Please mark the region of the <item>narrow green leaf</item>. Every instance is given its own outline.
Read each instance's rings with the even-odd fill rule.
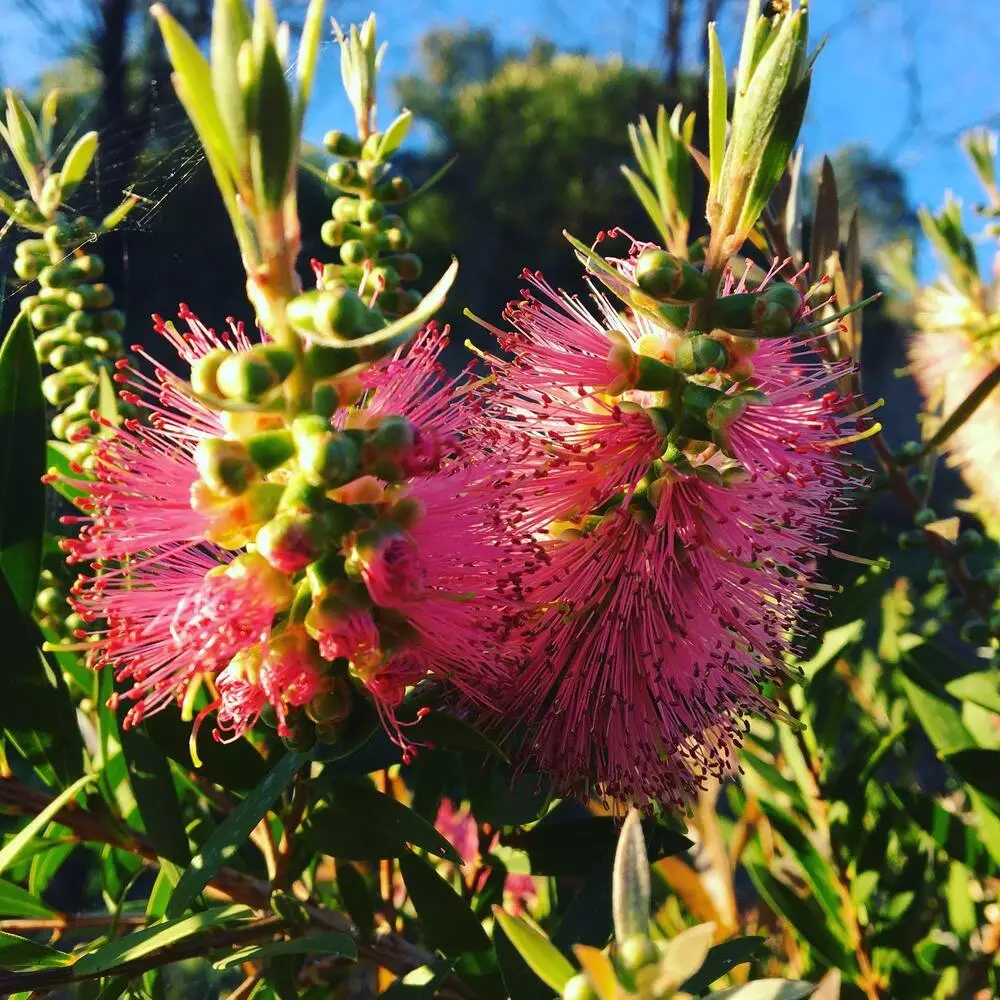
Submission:
[[[7,870],[17,860],[24,849],[36,838],[63,807],[73,800],[82,789],[96,780],[96,775],[84,775],[54,798],[43,810],[36,815],[13,837],[0,850],[0,873]]]
[[[190,916],[168,920],[115,939],[78,959],[73,971],[81,976],[91,976],[109,971],[124,963],[134,961],[206,930],[254,919],[254,911],[248,906],[237,904],[210,908]]]
[[[55,912],[39,898],[17,884],[0,878],[0,917],[37,917],[44,918],[53,916]]]
[[[42,540],[44,529],[44,486],[40,480],[45,471],[46,439],[45,402],[41,389],[41,377],[28,316],[21,311],[13,322],[0,348],[0,568],[7,579],[19,606],[25,614],[31,614],[41,566]]]
[[[810,900],[800,898],[791,888],[771,874],[763,865],[747,862],[746,869],[753,883],[763,900],[777,915],[781,917],[829,964],[847,971],[855,971],[854,957],[845,950],[840,941],[831,933],[822,910]]]
[[[266,777],[225,819],[209,838],[184,872],[173,892],[167,910],[168,917],[178,917],[193,903],[204,887],[227,861],[236,853],[309,757],[301,753],[288,753],[275,766]]]
[[[552,990],[543,980],[538,977],[505,933],[499,923],[495,921],[493,931],[493,940],[494,948],[507,996],[515,1000],[552,1000]]]
[[[779,979],[765,979],[751,982],[743,986],[735,987],[711,994],[714,1000],[802,1000],[813,993],[815,987],[810,983]]]
[[[250,19],[243,0],[217,0],[213,7],[210,49],[210,68],[212,87],[219,116],[225,126],[237,160],[241,163],[245,162],[247,155],[246,146],[247,140],[243,93],[240,85],[237,62],[240,46],[250,38]]]
[[[510,942],[534,973],[558,995],[561,995],[567,982],[576,974],[576,970],[558,948],[545,936],[522,919],[509,915],[500,906],[494,906],[493,912],[497,922]]]
[[[310,98],[324,24],[325,0],[310,0],[303,26],[298,55],[298,90],[296,110],[296,135],[301,133],[302,125]]]
[[[62,196],[63,200],[67,200],[83,180],[90,167],[98,148],[98,133],[94,131],[89,131],[79,138],[67,155],[60,172],[61,176]]]
[[[256,121],[248,122],[251,135],[251,153],[255,183],[259,186],[257,193],[263,204],[275,208],[281,204],[287,187],[296,145],[291,99],[284,75],[284,68],[273,43],[270,39],[259,55],[257,84]]]
[[[976,910],[970,894],[970,874],[963,864],[953,861],[949,865],[947,884],[945,895],[951,929],[962,938],[966,938],[974,932],[978,925]]]
[[[639,812],[634,807],[629,813],[621,830],[615,856],[612,887],[613,913],[616,940],[620,944],[628,938],[635,935],[648,936],[651,890],[649,863],[646,853],[642,826]]]
[[[73,472],[70,466],[70,445],[65,442],[57,440],[48,440],[46,455],[47,471],[57,473],[59,477],[47,484],[61,496],[73,503],[80,497],[86,495],[85,491],[69,484],[66,479],[75,480],[78,474]]]
[[[709,126],[710,199],[718,190],[725,150],[726,132],[728,121],[728,88],[723,54],[714,23],[708,24],[709,56],[709,90],[708,94]]]
[[[939,755],[941,756],[974,746],[974,740],[962,721],[960,711],[943,697],[939,696],[917,682],[913,677],[903,674],[900,678],[900,682],[913,710]]]
[[[357,959],[357,945],[346,933],[326,932],[246,947],[235,951],[213,963],[215,969],[225,970],[246,962],[254,962],[272,958],[277,956],[320,953],[353,959]]]
[[[408,843],[459,865],[463,860],[454,847],[428,821],[401,802],[376,790],[368,779],[356,781],[337,781],[326,797],[329,807],[316,810],[308,823],[309,836],[317,849],[339,860],[369,860],[406,856]]]
[[[770,802],[761,801],[760,806],[775,830],[784,841],[813,891],[814,897],[827,914],[831,928],[838,936],[845,947],[849,944],[840,898],[835,886],[837,875],[827,860],[823,858],[794,820]]]
[[[485,951],[490,948],[489,940],[476,916],[451,885],[444,881],[427,861],[407,851],[399,860],[400,870],[426,939],[430,946],[450,957],[458,957],[464,953]]]
[[[442,961],[430,966],[424,965],[412,970],[399,978],[379,995],[388,1000],[432,1000],[437,994],[438,988],[452,968],[452,963]]]
[[[656,196],[646,183],[633,171],[629,167],[622,165],[620,169],[651,220],[656,227],[662,239],[666,243],[668,236],[664,219],[664,215]]]
[[[7,932],[0,931],[0,967],[13,970],[18,969],[39,969],[60,967],[72,963],[73,956],[49,947],[36,941]]]
[[[679,984],[698,972],[709,953],[714,936],[716,927],[715,923],[709,922],[684,929],[668,942],[662,960],[662,966],[670,972],[672,982]]]
[[[379,145],[378,160],[383,160],[392,155],[402,144],[408,133],[413,116],[409,110],[404,109],[387,128]]]
[[[454,749],[481,753],[508,764],[508,758],[497,744],[473,725],[455,716],[438,711],[430,710],[411,730],[416,740],[427,743],[435,748]]]
[[[347,861],[337,861],[335,865],[337,890],[343,907],[362,934],[367,936],[373,932],[375,924],[375,906],[372,892],[365,878],[354,864]]]
[[[737,966],[751,960],[765,942],[767,938],[759,936],[748,936],[731,939],[710,948],[700,969],[680,985],[680,992],[697,995],[707,992],[709,986]]]

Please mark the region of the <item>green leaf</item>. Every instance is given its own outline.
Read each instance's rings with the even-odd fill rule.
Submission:
[[[62,199],[68,200],[84,178],[90,167],[98,147],[98,133],[94,131],[89,131],[79,138],[67,155],[60,172],[61,177]]]
[[[39,898],[20,886],[4,879],[0,879],[0,917],[51,917],[56,913]]]
[[[468,722],[443,712],[430,710],[410,731],[417,742],[427,744],[436,749],[455,749],[481,753],[508,764],[509,762],[502,749],[487,736]]]
[[[723,54],[714,23],[709,23],[708,28],[709,60],[709,89],[708,93],[710,186],[710,192],[717,192],[724,158],[728,110],[728,89]]]
[[[576,974],[576,970],[558,948],[545,936],[522,919],[509,915],[500,906],[494,906],[493,911],[498,925],[521,957],[534,973],[558,995],[561,995],[567,982]]]
[[[642,178],[628,167],[623,165],[619,168],[657,229],[664,242],[669,238],[665,225],[663,213],[654,193]]]
[[[744,747],[740,757],[740,762],[752,771],[761,781],[753,781],[752,790],[760,797],[773,798],[773,792],[780,792],[787,796],[795,807],[804,812],[808,812],[807,801],[797,783],[786,778],[775,765]]]
[[[0,931],[0,967],[7,969],[36,969],[60,967],[72,963],[74,957],[35,941],[11,933]]]
[[[127,705],[122,701],[119,711],[119,729],[118,736],[126,762],[129,780],[145,830],[159,855],[178,865],[186,865],[191,858],[183,815],[168,761],[165,755],[141,728],[125,729],[120,722]]]
[[[117,393],[113,382],[106,368],[101,367],[99,375],[98,411],[100,416],[114,426],[118,426],[120,422]]]
[[[737,966],[751,960],[767,939],[760,936],[747,936],[732,939],[721,943],[710,948],[701,968],[693,975],[681,984],[680,992],[697,995],[707,992],[709,986]]]
[[[430,1000],[437,995],[438,988],[452,968],[452,964],[447,962],[438,962],[431,966],[424,965],[412,970],[392,983],[380,996],[389,1000]]]
[[[829,964],[847,971],[855,971],[854,959],[828,927],[824,913],[813,901],[800,898],[791,888],[771,874],[765,866],[747,861],[746,869],[753,883],[763,900],[777,915],[781,917]]]
[[[1000,799],[1000,750],[975,747],[971,747],[942,755],[944,759],[957,776],[973,788],[996,799]]]
[[[58,477],[47,483],[50,487],[67,500],[75,504],[78,498],[86,495],[86,491],[70,484],[67,480],[76,480],[80,477],[71,468],[70,445],[65,442],[57,440],[49,440],[47,444],[46,463],[48,472],[56,472]]]
[[[325,0],[311,0],[304,21],[298,53],[298,75],[299,89],[296,101],[296,135],[300,134],[311,93],[316,65],[323,32],[324,20]]]
[[[974,932],[978,925],[976,910],[970,894],[970,875],[965,866],[953,860],[949,866],[949,871],[945,896],[951,929],[962,938],[966,938]]]
[[[387,128],[379,145],[377,160],[383,160],[392,155],[401,145],[408,133],[413,115],[409,110],[404,109]]]
[[[214,907],[186,917],[170,919],[110,941],[97,949],[79,958],[73,971],[80,976],[90,976],[107,972],[124,963],[133,961],[186,939],[203,931],[254,919],[254,910],[242,904]]]
[[[964,821],[960,816],[945,809],[929,795],[920,791],[898,788],[891,791],[890,798],[902,808],[915,825],[930,837],[937,846],[953,859],[962,863],[972,865],[981,851],[976,829]]]
[[[450,957],[457,957],[466,952],[479,952],[490,949],[490,942],[479,921],[467,904],[449,884],[441,878],[427,861],[407,851],[399,860],[400,871],[421,925],[425,938],[430,946]]]
[[[1000,713],[1000,678],[996,670],[985,670],[964,675],[945,684],[945,688],[950,695],[962,701],[969,701],[993,712]]]
[[[810,996],[814,990],[813,984],[781,979],[764,979],[711,994],[714,1000],[801,1000]]]
[[[288,753],[274,767],[263,781],[233,810],[210,836],[182,875],[171,896],[167,911],[168,917],[177,917],[192,905],[204,887],[227,861],[239,850],[257,825],[264,817],[309,757],[301,753]]]
[[[64,806],[74,800],[79,791],[96,780],[96,775],[86,775],[80,778],[54,798],[42,811],[32,817],[26,825],[0,849],[0,873],[7,870],[17,860],[20,855],[44,829]]]
[[[649,866],[639,812],[634,808],[629,812],[619,836],[614,862],[612,888],[613,916],[616,941],[620,944],[629,937],[637,935],[648,936],[651,887]]]
[[[34,623],[20,611],[4,575],[0,572],[0,632],[4,637],[4,653],[3,668],[0,672],[0,718],[6,736],[50,787],[66,783],[81,774],[83,763],[83,745],[74,710],[61,670],[54,670],[38,648],[41,637]]]
[[[354,923],[365,936],[371,934],[375,925],[375,908],[372,893],[365,878],[352,863],[338,860],[335,865],[337,890],[344,908]]]
[[[213,963],[214,969],[225,970],[246,962],[255,962],[281,955],[292,955],[317,953],[357,959],[357,945],[346,933],[326,932],[242,948]]]
[[[912,708],[940,757],[974,746],[974,740],[962,721],[960,711],[945,698],[938,695],[919,683],[910,674],[902,674],[900,678],[900,684],[909,701]]]
[[[217,0],[213,7],[210,49],[210,69],[212,88],[219,116],[225,127],[236,158],[242,163],[246,157],[246,128],[243,92],[239,82],[237,65],[240,46],[250,38],[251,23],[243,0]]]
[[[499,923],[494,923],[493,938],[494,949],[507,995],[512,1000],[551,1000],[552,992],[543,980],[538,977],[505,933]]]
[[[558,807],[529,831],[501,834],[501,841],[504,845],[525,851],[529,855],[532,873],[548,875],[572,875],[586,873],[602,862],[610,862],[617,842],[616,822],[610,817],[588,816],[566,820]],[[648,857],[653,861],[682,852],[691,847],[691,840],[653,820],[645,820],[642,825]]]
[[[45,402],[41,389],[41,378],[28,314],[21,312],[13,322],[0,349],[0,568],[7,579],[19,606],[26,615],[31,613],[40,571],[44,525],[44,486],[40,480],[45,471],[46,434]]]
[[[370,860],[406,856],[408,843],[459,865],[463,860],[454,847],[425,819],[402,803],[376,790],[369,780],[336,782],[327,796],[328,807],[314,812],[308,824],[310,840],[321,852],[341,860]]]
[[[251,138],[251,152],[255,182],[259,184],[258,195],[264,205],[276,208],[281,204],[288,184],[296,143],[291,99],[285,79],[283,66],[272,39],[267,39],[258,57],[257,95],[255,119],[248,122]]]
[[[847,931],[842,911],[840,897],[835,886],[837,875],[828,861],[821,856],[816,848],[792,818],[769,802],[761,801],[760,806],[774,829],[780,836],[795,859],[813,892],[814,897],[826,913],[832,930],[837,934],[846,949],[848,945]]]

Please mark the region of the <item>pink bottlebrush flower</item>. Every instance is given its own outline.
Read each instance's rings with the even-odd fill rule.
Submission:
[[[480,889],[489,876],[490,868],[487,862],[484,866],[480,850],[480,837],[475,818],[466,804],[457,807],[451,799],[446,797],[441,800],[434,826],[455,848],[463,860],[462,873],[465,880],[478,879]],[[524,911],[538,895],[534,877],[528,874],[508,873],[504,882],[505,908],[516,915]],[[493,834],[487,846],[487,851],[494,851],[499,841],[499,832]]]
[[[694,416],[671,432],[674,399],[669,391],[630,390],[631,376],[615,381],[631,354],[671,365],[686,334],[643,314],[622,316],[598,294],[598,318],[589,317],[577,299],[554,292],[538,275],[527,275],[547,301],[540,307],[532,295],[505,314],[516,330],[501,339],[512,360],[492,359],[496,382],[481,409],[480,447],[503,456],[508,469],[495,478],[498,511],[511,530],[531,535],[539,556],[518,575],[526,607],[513,637],[526,651],[500,693],[498,718],[524,734],[523,751],[563,792],[587,794],[592,790],[637,803],[683,804],[711,777],[721,778],[733,768],[747,716],[775,711],[761,685],[781,677],[798,615],[807,606],[818,556],[827,552],[851,482],[840,449],[852,439],[844,430],[852,400],[841,397],[832,385],[845,368],[823,369],[809,344],[786,338],[753,344],[721,335],[726,366],[687,377],[684,404]],[[745,284],[727,278],[723,294],[746,291]],[[624,278],[634,274],[634,257],[617,263]]]
[[[940,408],[942,416],[947,417],[1000,362],[1000,348],[991,349],[965,329],[958,328],[950,331],[934,329],[920,330],[909,339],[909,356],[911,370],[929,407]],[[1000,536],[1000,423],[1000,389],[994,389],[990,395],[947,441],[944,446],[951,464],[959,469],[972,495],[970,506],[983,521],[990,534]]]

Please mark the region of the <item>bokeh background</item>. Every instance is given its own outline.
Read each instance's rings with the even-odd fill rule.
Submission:
[[[679,101],[702,113],[705,23],[716,20],[731,67],[746,5],[732,0],[382,0],[375,5],[381,37],[389,42],[378,108],[383,125],[403,106],[413,109],[419,121],[405,150],[404,167],[418,185],[454,159],[443,179],[407,210],[430,283],[455,253],[463,266],[447,315],[456,328],[450,363],[457,369],[469,358],[461,342],[479,335],[461,308],[497,322],[505,301],[517,295],[521,267],[541,268],[555,285],[579,288],[579,269],[560,234],[564,228],[589,241],[599,229],[619,225],[641,238],[653,235],[618,169],[630,159],[625,126],[639,115]],[[96,181],[77,196],[80,207],[94,215],[116,203],[129,183],[144,200],[123,231],[106,240],[103,251],[134,342],[149,342],[149,313],[173,314],[182,300],[213,325],[246,313],[240,263],[204,159],[173,93],[160,41],[142,0],[0,0],[0,79],[34,101],[54,85],[63,93],[59,126],[68,140],[88,128],[100,129],[101,149]],[[921,279],[933,276],[936,266],[918,231],[916,208],[939,206],[946,188],[972,206],[977,186],[956,145],[959,135],[974,124],[1000,124],[1000,27],[992,4],[960,0],[818,0],[812,7],[812,41],[824,40],[803,135],[807,170],[814,175],[824,154],[835,162],[843,205],[859,204],[870,291],[882,286],[877,261],[889,247],[910,246]],[[867,313],[866,359],[868,392],[887,398],[884,419],[893,442],[913,435],[914,394],[900,370],[908,319],[906,302],[890,295]],[[306,132],[320,164],[323,132],[352,125],[332,36],[325,46]],[[330,256],[317,237],[332,196],[316,176],[303,173],[300,193],[304,241],[303,268],[311,256]],[[208,42],[210,0],[165,0],[196,37]],[[365,17],[370,7],[356,0],[330,0],[329,12],[344,23]],[[279,13],[294,25],[303,14],[303,0],[278,0]],[[6,314],[17,305],[17,288],[2,296]],[[9,188],[18,186],[10,163],[0,165]],[[4,241],[0,254],[13,254],[13,241]]]

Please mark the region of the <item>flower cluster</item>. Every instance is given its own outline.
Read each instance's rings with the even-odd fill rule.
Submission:
[[[84,492],[77,537],[64,542],[72,561],[92,564],[93,574],[79,577],[72,605],[91,626],[80,633],[94,666],[113,665],[123,698],[133,703],[125,718],[130,726],[173,702],[192,704],[202,684],[212,693],[206,711],[216,711],[216,738],[237,739],[262,716],[291,738],[304,711],[321,738],[335,739],[351,705],[352,687],[364,688],[401,744],[406,742],[395,714],[407,689],[429,675],[443,679],[472,702],[483,705],[487,690],[478,674],[501,655],[496,647],[505,613],[504,547],[493,531],[480,468],[461,456],[458,437],[464,408],[437,363],[448,337],[431,324],[402,352],[330,387],[338,402],[326,415],[217,411],[201,402],[168,368],[151,358],[151,376],[119,362],[122,396],[141,413],[97,442],[93,451],[96,479],[73,481]],[[203,384],[212,372],[217,392],[281,357],[271,344],[254,344],[239,324],[220,336],[182,309],[185,332],[158,318],[156,327]]]
[[[722,777],[732,766],[748,714],[773,710],[762,686],[783,674],[797,620],[847,499],[849,471],[840,452],[852,402],[831,388],[834,377],[805,340],[788,336],[810,313],[798,288],[763,274],[749,291],[750,267],[739,281],[727,272],[713,319],[700,333],[683,329],[685,283],[703,280],[700,272],[649,245],[634,245],[628,256],[595,273],[635,307],[622,315],[603,294],[596,294],[597,314],[528,271],[522,300],[507,307],[508,331],[495,331],[509,359],[491,358],[494,380],[480,407],[479,438],[484,451],[503,457],[494,486],[506,524],[534,539],[539,557],[521,581],[527,609],[518,626],[525,658],[501,705],[504,725],[523,728],[525,753],[566,792],[600,791],[629,800],[681,804],[710,776]]]

